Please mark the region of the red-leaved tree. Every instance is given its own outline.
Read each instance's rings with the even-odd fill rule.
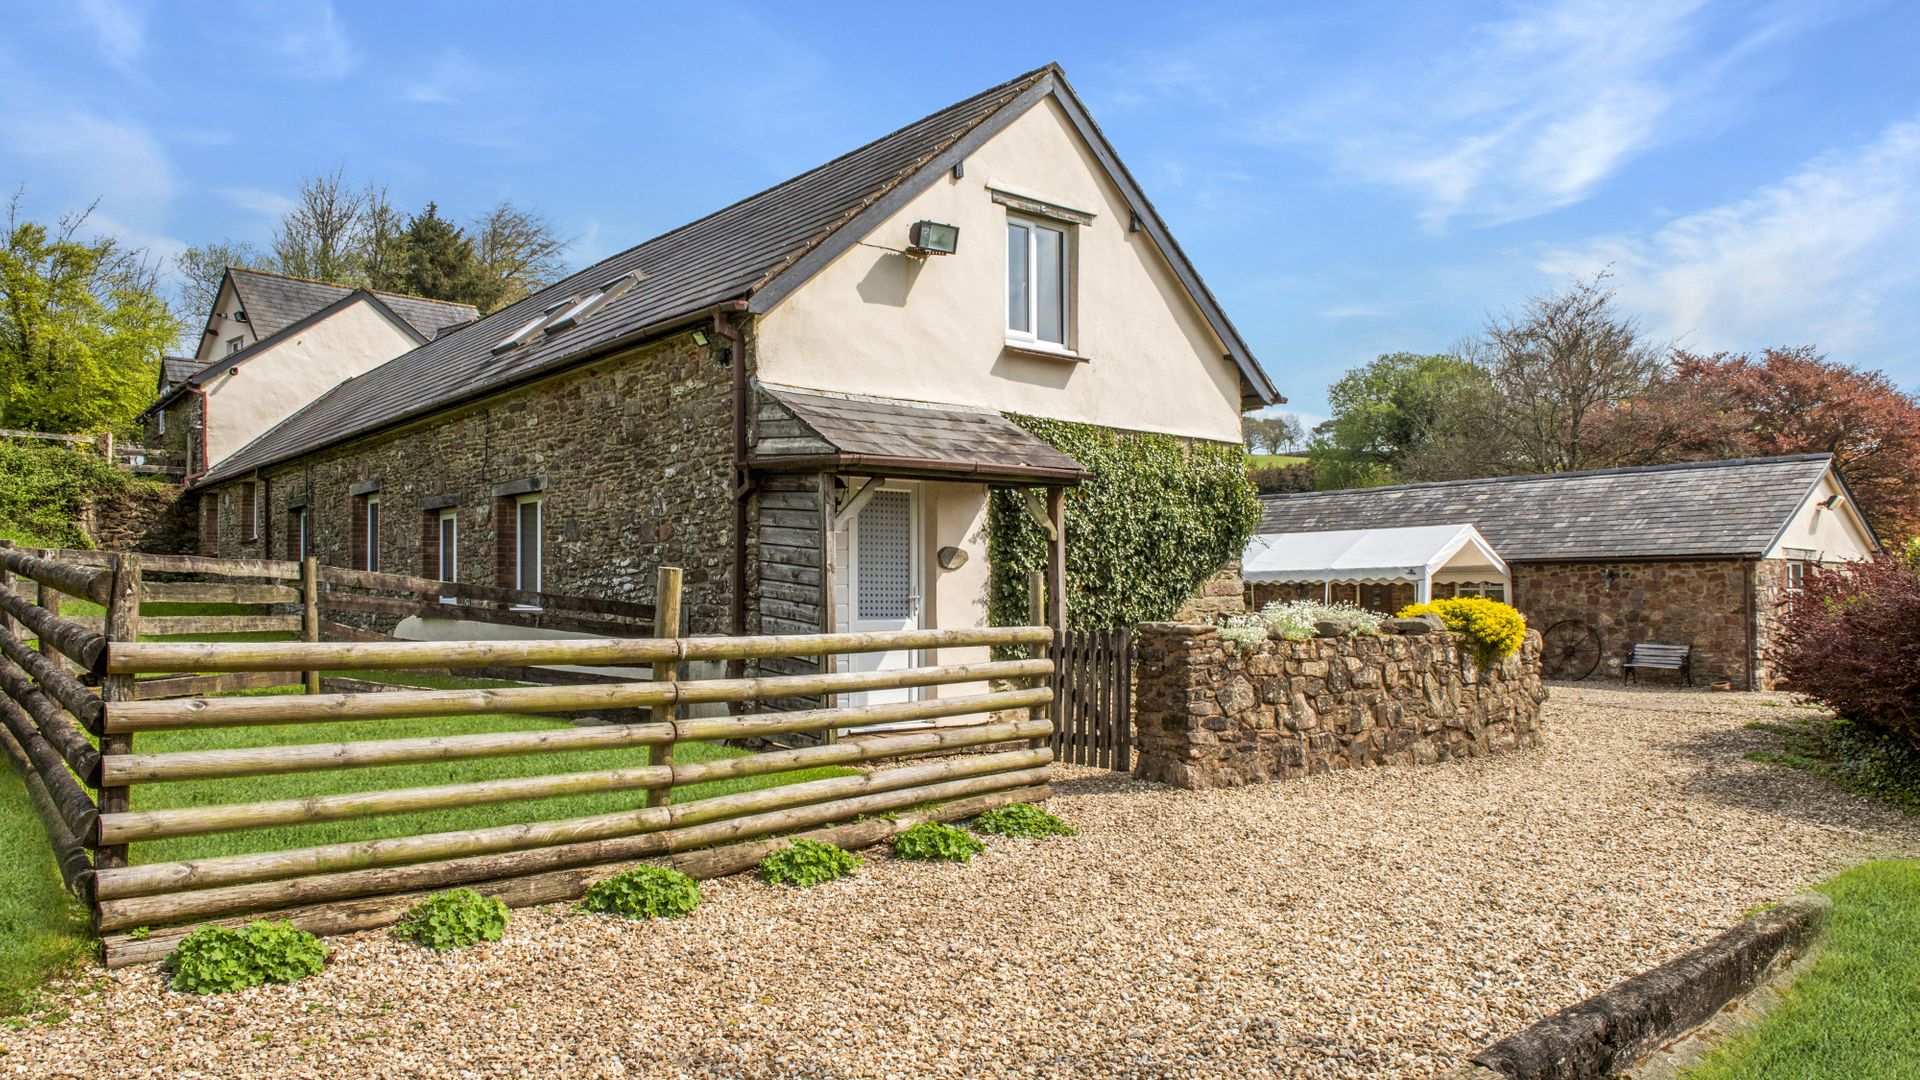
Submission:
[[[1776,669],[1790,689],[1823,703],[1845,718],[1876,724],[1920,747],[1920,573],[1911,561],[1896,555],[1881,555],[1869,560],[1808,569],[1804,591],[1782,612],[1776,642]]]
[[[1811,347],[1768,349],[1759,355],[1678,353],[1654,389],[1619,413],[1614,422],[1631,434],[1615,439],[1667,461],[1732,457],[1830,452],[1878,534],[1891,544],[1920,531],[1920,401],[1877,371],[1864,371],[1831,361]]]

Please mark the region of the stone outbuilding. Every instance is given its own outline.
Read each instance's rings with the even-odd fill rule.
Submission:
[[[1438,585],[1436,593],[1486,595],[1513,603],[1545,637],[1550,674],[1557,645],[1594,643],[1602,672],[1617,673],[1632,643],[1659,642],[1692,646],[1696,676],[1745,688],[1774,684],[1768,654],[1777,611],[1794,598],[1807,566],[1865,558],[1881,548],[1829,454],[1813,454],[1264,496],[1261,535],[1392,528],[1463,521],[1474,525],[1507,563],[1510,590],[1495,581]],[[1388,612],[1415,600],[1412,584],[1380,583],[1357,588],[1361,605]],[[1320,586],[1255,586],[1251,600],[1259,604],[1305,587],[1318,599]]]

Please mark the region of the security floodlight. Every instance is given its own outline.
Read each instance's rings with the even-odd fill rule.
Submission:
[[[909,253],[918,256],[954,254],[957,249],[958,233],[957,226],[926,220],[914,222],[910,229]]]

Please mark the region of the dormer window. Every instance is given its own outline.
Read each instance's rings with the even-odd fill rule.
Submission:
[[[1009,215],[1007,229],[1007,337],[1011,343],[1032,347],[1067,349],[1068,305],[1068,233],[1057,225]]]

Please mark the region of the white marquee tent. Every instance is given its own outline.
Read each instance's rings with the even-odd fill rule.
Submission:
[[[1334,584],[1414,583],[1418,602],[1430,601],[1435,581],[1475,582],[1498,581],[1510,591],[1510,576],[1505,562],[1471,523],[1392,528],[1261,534],[1251,537],[1243,555],[1242,578],[1248,582],[1321,583],[1329,589]]]

